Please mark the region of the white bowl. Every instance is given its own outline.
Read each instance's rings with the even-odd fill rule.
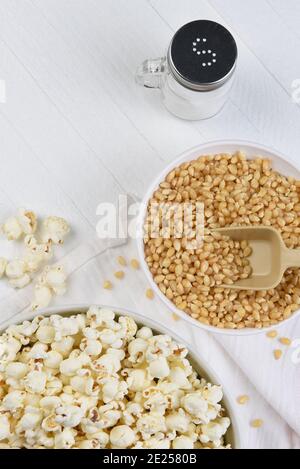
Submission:
[[[104,305],[98,305],[101,307],[110,309],[120,315],[127,315],[134,319],[139,326],[146,326],[152,329],[155,334],[165,334],[170,336],[179,343],[184,345],[189,351],[187,358],[189,359],[193,367],[198,374],[212,384],[221,384],[221,381],[213,369],[207,364],[205,364],[199,353],[194,351],[193,348],[179,337],[165,327],[154,321],[144,316],[123,308],[115,307]],[[235,413],[233,402],[227,390],[222,386],[224,396],[222,402],[231,421],[231,425],[227,433],[226,443],[230,443],[234,449],[242,449],[241,435],[237,419]],[[45,309],[38,312],[38,314],[30,312],[22,320],[31,320],[36,316],[49,316],[53,314],[58,314],[64,316],[69,316],[77,313],[85,313],[89,309],[89,305],[72,305]],[[13,318],[3,325],[0,331],[0,336],[8,326],[15,323]]]
[[[138,221],[138,231],[139,235],[137,238],[138,250],[141,266],[152,288],[157,295],[166,305],[169,309],[191,324],[211,332],[227,335],[238,335],[238,336],[262,333],[274,328],[274,326],[259,329],[253,328],[237,329],[239,330],[229,329],[222,329],[212,326],[206,325],[194,319],[186,313],[178,308],[163,294],[154,281],[151,273],[145,260],[143,237],[139,234],[143,232],[143,227],[149,200],[159,185],[165,178],[169,172],[183,162],[190,161],[202,155],[225,153],[233,153],[239,150],[245,152],[248,157],[260,156],[272,159],[272,167],[284,175],[291,176],[300,179],[300,170],[285,156],[274,150],[259,144],[244,141],[234,140],[225,140],[221,141],[209,142],[190,149],[183,153],[164,169],[153,182],[147,191],[142,203]],[[276,324],[276,328],[283,325],[299,316],[300,310],[299,308],[291,317]]]

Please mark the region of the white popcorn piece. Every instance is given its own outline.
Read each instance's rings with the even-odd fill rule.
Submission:
[[[110,433],[110,441],[112,446],[116,448],[127,448],[133,445],[133,444],[135,440],[135,434],[134,432],[129,426],[125,425],[120,425],[113,428]]]
[[[56,369],[58,370],[62,361],[63,361],[63,355],[58,352],[54,350],[50,350],[47,354],[44,360],[44,365],[48,368],[52,369]]]
[[[7,239],[11,241],[13,240],[17,240],[22,236],[23,232],[22,226],[21,226],[17,217],[11,217],[6,220],[6,221],[1,227],[3,233]]]
[[[206,400],[213,404],[217,404],[218,403],[222,400],[223,396],[222,388],[219,386],[213,385],[215,386],[208,386],[202,393],[202,394]]]
[[[51,348],[55,351],[61,354],[64,358],[68,357],[73,347],[75,341],[73,337],[69,336],[63,336],[61,339],[52,343]]]
[[[2,226],[2,231],[8,240],[17,240],[24,234],[31,234],[35,232],[37,227],[37,218],[34,212],[25,210],[26,209],[20,209],[17,215],[9,218],[6,221]]]
[[[50,260],[52,256],[52,251],[50,243],[40,244],[34,235],[27,235],[24,239],[24,244],[26,249],[23,259],[26,265],[27,272],[33,273],[38,271],[43,263]]]
[[[128,377],[126,381],[128,386],[128,389],[135,392],[141,391],[146,387],[150,385],[150,381],[147,377],[147,371],[143,369],[133,369],[132,371],[131,369]]]
[[[39,394],[43,392],[44,391],[46,386],[47,376],[44,372],[40,371],[36,371],[34,370],[30,372],[29,372],[24,380],[25,387],[28,392],[31,392]]]
[[[136,426],[137,430],[141,433],[144,439],[147,439],[159,432],[166,432],[167,430],[164,416],[154,412],[148,414],[144,414],[138,418]]]
[[[208,402],[203,398],[199,392],[193,392],[195,393],[190,393],[185,395],[182,399],[181,402],[182,404],[184,409],[191,415],[195,417],[204,421],[205,421],[205,415],[208,409]]]
[[[28,357],[35,360],[46,359],[48,355],[47,351],[48,349],[47,345],[39,342],[35,342],[28,353]]]
[[[101,353],[102,349],[102,345],[100,341],[95,339],[84,339],[81,341],[80,348],[80,349],[86,353],[88,355],[92,357],[99,356]]]
[[[204,442],[205,443],[209,441],[211,441],[215,443],[219,443],[222,437],[226,432],[230,425],[230,420],[226,416],[215,421],[207,423],[207,424],[201,426],[202,435],[200,436],[200,440]]]
[[[127,392],[127,385],[124,381],[120,381],[116,378],[107,378],[109,379],[105,379],[102,388],[102,397],[103,401],[105,404],[110,402],[114,400],[123,400],[123,399]]]
[[[169,378],[172,383],[173,383],[181,389],[188,390],[192,388],[192,385],[188,379],[187,379],[185,371],[180,367],[176,366],[178,367],[171,368]]]
[[[37,228],[37,217],[35,213],[24,209],[20,209],[17,216],[18,221],[22,229],[22,233],[29,235],[35,233],[35,232]]]
[[[36,412],[32,412],[28,411],[24,413],[24,414],[21,418],[17,426],[17,432],[19,433],[28,430],[34,429],[38,427],[41,422],[42,418],[42,415],[40,411]]]
[[[8,261],[5,258],[1,257],[0,258],[0,279],[2,278],[5,273]]]
[[[57,295],[63,295],[66,290],[66,282],[67,276],[63,267],[61,266],[46,266],[41,275],[39,281],[40,284],[46,286],[51,290]]]
[[[148,345],[147,341],[141,338],[137,338],[133,340],[128,344],[129,360],[130,361],[134,363],[140,362],[138,363],[140,363],[144,361],[145,356],[145,352],[147,349]]]
[[[146,340],[150,339],[153,335],[153,334],[152,330],[148,327],[144,326],[137,331],[136,336],[136,337],[141,339]]]
[[[50,289],[46,286],[40,285],[38,283],[35,287],[34,292],[34,298],[30,308],[34,311],[38,309],[45,308],[50,304],[52,297],[52,293]]]
[[[188,431],[188,427],[190,422],[190,419],[181,408],[177,412],[173,412],[166,416],[165,419],[166,425],[168,430],[174,430],[177,432],[181,433],[185,433]]]
[[[55,335],[55,328],[49,325],[47,326],[40,326],[36,332],[36,336],[38,340],[42,343],[46,344],[50,344],[54,341]]]
[[[51,216],[44,220],[43,226],[43,230],[42,239],[44,243],[52,242],[54,244],[63,244],[65,237],[69,234],[70,228],[66,220],[60,217],[55,216]]]
[[[21,289],[25,287],[31,282],[31,278],[29,274],[25,273],[24,275],[19,278],[14,278],[9,280],[9,285],[14,288],[17,289]]]
[[[22,408],[23,408],[26,394],[26,392],[21,390],[19,390],[9,391],[3,399],[2,404],[3,409],[11,412],[12,413]]]

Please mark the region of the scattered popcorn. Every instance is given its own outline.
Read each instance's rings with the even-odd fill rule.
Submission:
[[[42,235],[42,241],[45,243],[51,242],[54,244],[63,244],[64,238],[69,234],[70,228],[67,222],[62,218],[54,216],[50,216],[44,221],[43,226],[44,231]]]
[[[292,342],[291,339],[290,339],[286,337],[281,337],[279,340],[280,343],[287,346],[290,346]]]
[[[8,240],[18,240],[22,235],[27,234],[32,234],[36,231],[37,225],[37,217],[33,212],[24,210],[25,209],[20,209],[17,215],[9,218],[2,226],[2,231]]]
[[[113,286],[111,282],[109,280],[105,280],[107,281],[104,281],[103,286],[104,289],[111,290]]]
[[[5,273],[8,261],[4,258],[0,257],[0,279],[2,278]]]
[[[125,448],[168,449],[225,448],[230,447],[225,439],[230,422],[221,403],[223,396],[220,386],[213,385],[197,375],[186,357],[189,352],[166,335],[155,335],[149,327],[139,328],[132,318],[118,315],[109,309],[93,306],[84,314],[76,314],[65,317],[54,315],[47,317],[40,316],[16,326],[10,326],[0,337],[0,447],[38,449],[68,449],[72,448],[91,449],[121,449]],[[57,284],[56,272],[46,277]]]
[[[275,360],[279,360],[281,358],[282,354],[282,350],[279,349],[275,349],[273,352]]]
[[[125,425],[121,425],[113,428],[110,433],[110,440],[112,447],[117,448],[127,448],[133,445],[134,442],[136,437],[134,432],[129,426]]]

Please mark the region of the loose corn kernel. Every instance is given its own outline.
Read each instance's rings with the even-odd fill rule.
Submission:
[[[118,271],[114,273],[114,276],[118,279],[123,279],[125,274],[124,273],[123,271]]]
[[[138,270],[140,267],[139,261],[136,259],[132,259],[130,262],[131,267],[136,270]]]
[[[281,337],[279,340],[280,343],[287,346],[290,346],[292,342],[291,339],[290,339],[286,337]]]
[[[127,264],[126,260],[123,256],[119,256],[117,259],[117,262],[122,266],[126,266]]]
[[[109,280],[105,280],[107,281],[104,281],[103,286],[103,288],[108,290],[112,289],[112,284]]]
[[[278,349],[277,349],[273,351],[274,357],[277,361],[278,360],[281,358],[282,354],[282,350]]]
[[[278,334],[276,330],[273,330],[268,332],[267,331],[266,336],[269,338],[276,338]]]
[[[253,428],[258,428],[262,426],[263,424],[263,420],[261,419],[255,419],[251,421],[250,424]]]
[[[246,395],[242,395],[237,397],[237,402],[241,405],[242,405],[246,404],[249,400],[249,396]]]

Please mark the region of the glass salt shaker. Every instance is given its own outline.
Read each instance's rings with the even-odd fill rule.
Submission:
[[[234,79],[238,53],[236,42],[230,32],[223,26],[215,22],[207,20],[198,20],[186,24],[177,31],[172,40],[166,57],[155,59],[145,60],[137,70],[136,79],[137,83],[148,88],[157,88],[161,90],[162,100],[166,108],[172,113],[178,117],[189,120],[198,120],[210,118],[219,112],[225,104]]]

